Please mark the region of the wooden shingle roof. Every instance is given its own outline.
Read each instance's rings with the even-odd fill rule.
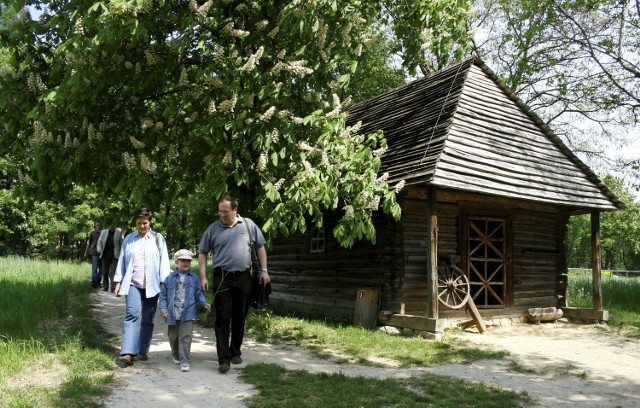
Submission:
[[[614,210],[624,206],[586,165],[563,143],[543,121],[503,84],[481,60],[472,58],[357,105],[348,114],[348,124],[362,121],[361,133],[369,133],[379,130],[384,132],[389,148],[382,158],[381,172],[390,172],[389,182],[393,183],[404,179],[407,184],[429,183],[441,187],[585,209]]]

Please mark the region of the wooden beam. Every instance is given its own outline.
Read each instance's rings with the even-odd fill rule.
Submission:
[[[576,318],[593,320],[602,321],[609,321],[609,316],[608,311],[604,310],[597,310],[577,308],[567,307],[562,307],[561,309],[563,312],[563,317],[570,318]]]
[[[592,210],[591,215],[591,224],[592,268],[593,303],[593,310],[602,310],[603,302],[602,296],[601,273],[601,251],[600,228],[600,213],[596,210]]]
[[[378,315],[378,323],[391,326],[431,332],[443,332],[443,321],[438,319],[412,315],[392,314],[385,314],[385,312],[380,312]]]
[[[425,317],[430,318],[437,319],[438,315],[437,294],[437,238],[438,234],[437,215],[436,189],[432,186],[428,184],[427,189],[427,230],[429,234],[430,240],[427,252],[427,293],[426,312]]]

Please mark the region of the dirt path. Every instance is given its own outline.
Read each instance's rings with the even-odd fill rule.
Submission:
[[[504,360],[484,360],[469,364],[452,364],[429,368],[421,367],[403,368],[388,366],[383,368],[353,364],[336,364],[327,360],[315,358],[305,349],[246,341],[243,350],[244,365],[259,362],[280,364],[290,370],[303,369],[312,372],[340,372],[346,375],[382,378],[405,378],[423,373],[431,373],[456,377],[518,391],[526,391],[540,403],[536,407],[640,407],[640,343],[610,334],[591,326],[559,323],[554,324],[490,327],[486,334],[466,333],[459,336],[482,347],[508,351],[512,354]],[[134,366],[117,371],[123,382],[103,403],[110,408],[148,407],[164,408],[178,405],[184,407],[244,407],[243,398],[255,392],[251,386],[240,381],[234,366],[226,376],[218,374],[213,331],[196,327],[193,340],[191,372],[183,373],[171,361],[170,350],[166,335],[166,326],[158,316],[149,361],[145,362],[136,361]],[[120,333],[125,301],[104,292],[93,293],[105,329],[116,334]],[[514,363],[520,368],[516,373],[511,367]],[[224,393],[216,392],[224,388]]]

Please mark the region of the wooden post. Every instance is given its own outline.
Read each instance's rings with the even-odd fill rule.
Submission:
[[[435,187],[427,186],[427,231],[429,239],[427,250],[427,263],[426,267],[427,273],[427,284],[428,290],[427,297],[426,318],[438,318],[437,289],[437,237],[438,233],[437,218],[437,204]]]
[[[591,210],[591,232],[592,266],[593,303],[593,310],[602,310],[603,305],[601,279],[601,253],[600,230],[600,224],[599,211],[595,210]]]

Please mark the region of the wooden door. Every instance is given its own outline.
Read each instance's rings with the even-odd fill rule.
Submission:
[[[470,292],[473,297],[476,306],[487,308],[505,307],[505,303],[507,284],[507,218],[470,216],[467,219],[467,237],[466,272],[470,282]]]

